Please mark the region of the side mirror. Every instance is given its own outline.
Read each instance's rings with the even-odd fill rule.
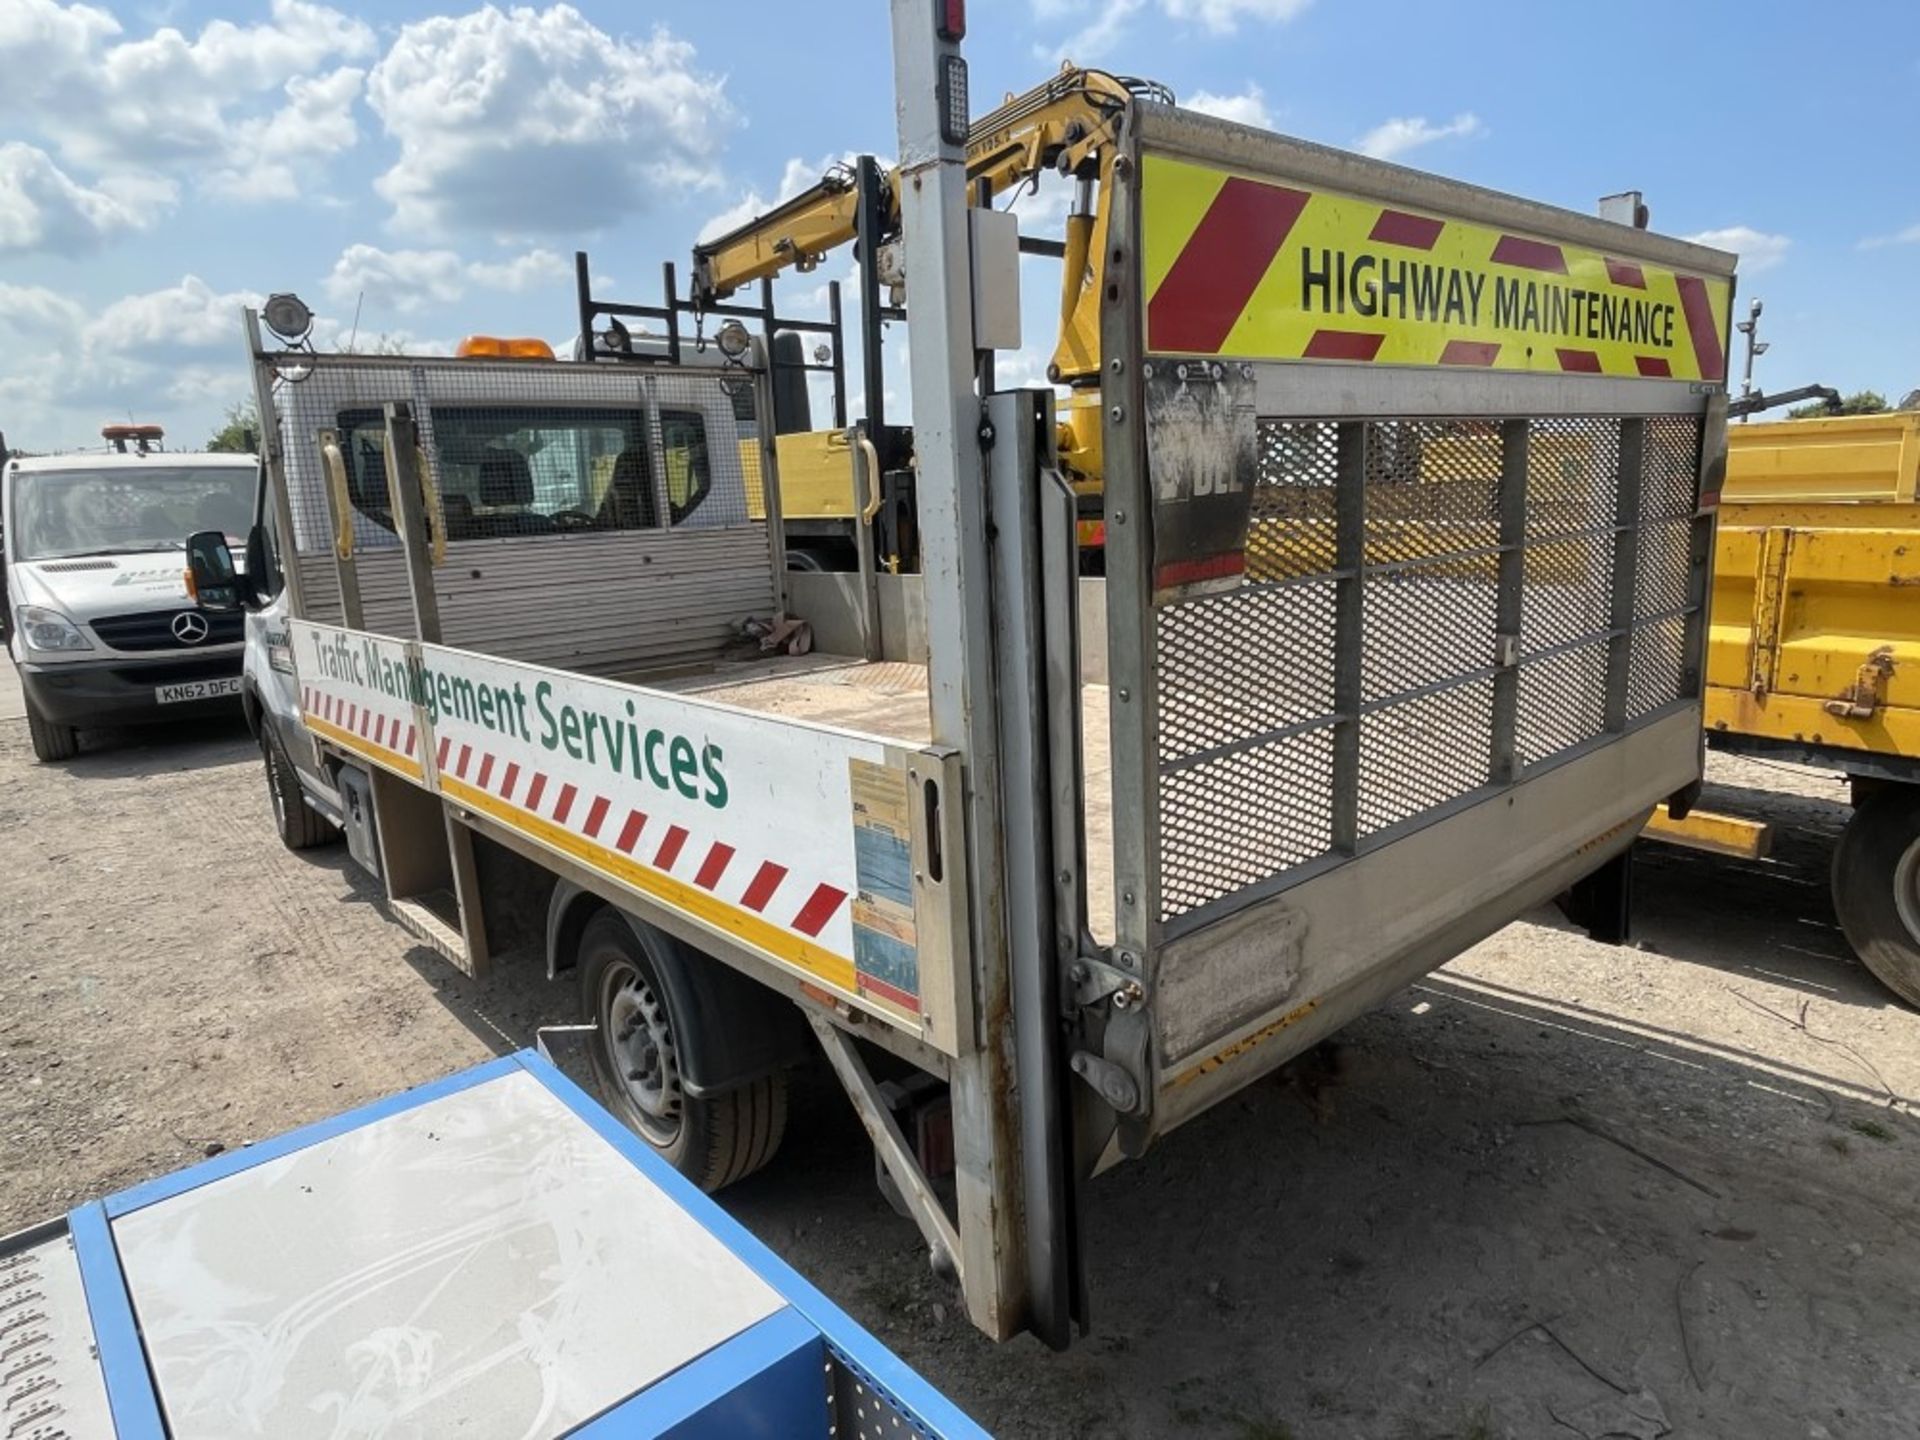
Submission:
[[[224,533],[218,530],[208,530],[191,534],[186,541],[186,581],[189,594],[201,608],[216,612],[229,612],[242,608],[243,597],[240,579]]]

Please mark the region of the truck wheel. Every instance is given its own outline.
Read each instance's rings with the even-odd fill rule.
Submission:
[[[1869,795],[1858,805],[1843,832],[1834,856],[1831,893],[1843,931],[1861,960],[1880,981],[1909,1004],[1920,1008],[1920,787],[1892,784]]]
[[[685,1093],[677,1035],[653,956],[621,914],[604,909],[585,926],[578,954],[583,1013],[599,1029],[591,1050],[596,1076],[614,1114],[690,1180],[712,1193],[758,1170],[772,1158],[783,1137],[787,1113],[787,1076],[780,1070],[723,1093],[696,1098]]]
[[[25,706],[30,740],[34,754],[39,761],[49,763],[69,760],[79,752],[78,733],[75,727],[54,722],[42,717],[30,702]]]
[[[265,772],[276,830],[286,848],[296,852],[314,848],[332,839],[336,833],[331,825],[307,804],[297,773],[270,724],[263,724],[261,742]]]

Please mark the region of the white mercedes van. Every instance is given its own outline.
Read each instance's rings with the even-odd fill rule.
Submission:
[[[77,753],[80,729],[238,712],[244,631],[240,615],[202,609],[186,593],[183,536],[216,529],[240,542],[252,525],[258,463],[254,455],[156,451],[141,450],[14,458],[0,472],[8,649],[23,684],[32,749],[42,762],[65,760]]]

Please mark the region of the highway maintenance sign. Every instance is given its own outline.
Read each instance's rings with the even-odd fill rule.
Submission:
[[[1727,279],[1688,274],[1451,218],[1422,214],[1331,191],[1296,187],[1148,152],[1141,173],[1147,350],[1154,353],[1272,360],[1462,367],[1724,382],[1730,285]]]

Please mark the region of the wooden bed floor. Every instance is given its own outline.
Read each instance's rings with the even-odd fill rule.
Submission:
[[[690,695],[760,713],[844,729],[907,745],[926,745],[931,739],[927,669],[921,664],[816,654],[720,663],[702,671],[636,681],[657,689]],[[1114,936],[1113,825],[1107,686],[1083,685],[1083,764],[1090,929],[1099,942],[1111,945]]]

